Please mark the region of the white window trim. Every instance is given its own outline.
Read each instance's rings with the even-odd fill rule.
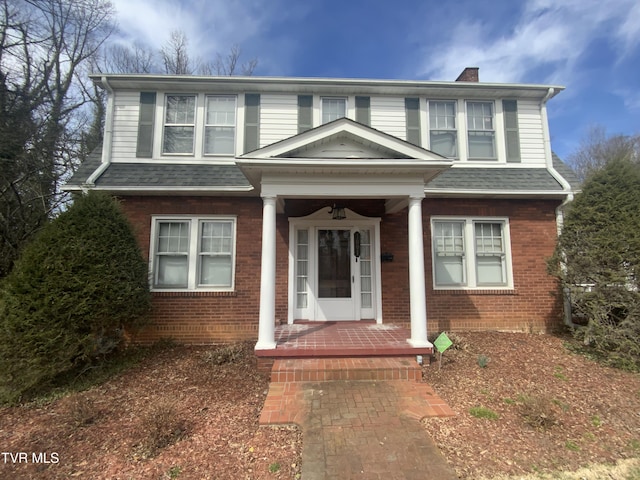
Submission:
[[[448,131],[455,132],[456,142],[456,156],[450,157],[446,157],[455,160],[461,160],[460,137],[460,109],[458,100],[446,99],[437,99],[429,98],[427,101],[427,107],[426,121],[425,125],[427,125],[426,133],[427,141],[424,145],[429,145],[428,149],[432,149],[431,140],[431,130],[444,131]],[[456,128],[452,129],[436,129],[431,123],[431,111],[432,103],[451,103],[454,107],[454,116],[453,116]]]
[[[166,156],[193,157],[196,153],[195,149],[197,144],[196,140],[198,136],[198,125],[199,117],[198,113],[199,107],[199,95],[194,93],[165,93],[162,112],[161,133],[160,137],[161,141],[160,147],[161,155]],[[175,124],[167,123],[166,119],[168,100],[169,96],[184,97],[192,97],[195,99],[194,110],[194,124]],[[194,132],[192,140],[192,145],[191,152],[165,152],[165,127],[171,127],[174,126],[193,126]]]
[[[238,146],[238,116],[239,111],[238,104],[238,96],[233,94],[224,94],[208,94],[204,95],[204,109],[205,109],[202,121],[202,153],[204,157],[224,157],[235,156]],[[233,98],[234,100],[235,115],[234,132],[234,139],[233,143],[234,147],[234,152],[230,154],[224,153],[206,153],[205,143],[206,139],[205,131],[207,127],[214,126],[220,126],[229,127],[229,125],[217,125],[215,124],[207,125],[207,111],[208,104],[207,99],[211,97],[220,97]]]
[[[432,263],[432,282],[434,290],[470,290],[474,291],[493,290],[514,290],[513,279],[511,245],[509,221],[508,217],[486,217],[476,216],[472,217],[454,216],[433,216],[431,220],[431,241]],[[436,266],[435,262],[436,254],[434,236],[435,224],[439,222],[464,222],[463,231],[464,252],[463,257],[463,263],[467,282],[463,285],[448,284],[439,286],[436,282]],[[474,227],[475,223],[502,223],[505,263],[505,285],[477,285],[475,235]]]
[[[482,161],[493,162],[497,161],[501,158],[498,149],[498,135],[496,103],[500,103],[492,99],[491,100],[473,99],[467,99],[465,102],[465,130],[467,153],[467,159],[473,161]],[[483,103],[492,105],[492,129],[469,129],[469,103]],[[493,132],[493,143],[494,157],[477,157],[471,155],[471,149],[469,143],[471,131],[476,132]]]
[[[151,291],[158,292],[186,292],[190,291],[209,292],[228,292],[235,291],[236,256],[237,234],[237,216],[230,215],[224,216],[196,216],[174,215],[157,215],[152,217],[150,237],[149,268],[149,278]],[[187,288],[170,287],[166,289],[155,285],[156,252],[157,244],[158,225],[163,222],[173,222],[189,222],[189,243]],[[207,221],[224,221],[232,223],[231,279],[230,285],[218,287],[212,286],[198,286],[198,279],[199,275],[198,264],[200,245],[200,224]]]

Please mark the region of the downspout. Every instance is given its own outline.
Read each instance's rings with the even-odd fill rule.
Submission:
[[[105,76],[101,78],[102,85],[108,93],[107,101],[107,105],[105,117],[105,128],[103,140],[101,164],[87,179],[82,189],[85,194],[88,189],[95,187],[95,183],[100,176],[104,173],[110,164],[112,147],[113,133],[113,127],[114,117],[113,113],[114,107],[114,94],[113,90]]]
[[[574,199],[574,195],[571,185],[566,180],[553,166],[553,156],[551,146],[546,104],[556,91],[550,87],[545,96],[540,102],[543,130],[543,135],[545,155],[547,159],[547,169],[553,177],[562,187],[564,192],[566,192],[566,196],[562,203],[555,210],[556,219],[557,235],[561,234],[564,221],[564,208]],[[564,324],[573,329],[580,327],[572,321],[572,311],[570,289],[567,287],[563,289],[564,311]]]

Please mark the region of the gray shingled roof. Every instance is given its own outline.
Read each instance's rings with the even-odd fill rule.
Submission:
[[[116,187],[157,187],[161,188],[174,187],[250,187],[250,184],[236,165],[210,165],[176,164],[122,163],[112,163],[96,182],[96,186],[101,188]]]
[[[553,165],[554,169],[560,173],[566,181],[570,184],[573,189],[579,188],[581,183],[573,170],[563,161],[554,153],[552,153],[552,157]]]
[[[515,191],[563,191],[562,187],[545,168],[452,168],[445,171],[427,184],[426,189],[459,190]]]
[[[162,189],[175,187],[179,188],[190,187],[250,187],[250,184],[236,165],[210,165],[176,164],[124,163],[111,163],[94,184],[100,188],[112,188],[141,187],[146,188],[155,187]],[[92,159],[88,158],[67,183],[68,188],[79,187],[86,183],[88,178],[100,164],[100,159]]]

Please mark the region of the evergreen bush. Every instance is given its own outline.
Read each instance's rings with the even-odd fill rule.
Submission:
[[[617,159],[609,162],[599,171],[590,176],[568,210],[555,254],[550,263],[551,272],[559,278],[564,288],[570,292],[573,316],[584,319],[586,326],[575,331],[587,345],[593,347],[613,365],[636,370],[640,365],[640,293],[638,289],[638,275],[640,267],[640,166],[629,159]]]
[[[0,287],[0,400],[14,402],[46,389],[58,375],[72,370],[90,366],[115,350],[122,342],[124,329],[142,325],[146,320],[150,305],[147,264],[142,256],[131,228],[115,200],[105,194],[92,192],[78,198],[69,209],[44,227],[34,241],[25,248],[15,267]]]

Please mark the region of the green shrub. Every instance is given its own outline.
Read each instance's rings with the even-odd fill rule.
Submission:
[[[639,286],[640,270],[640,165],[628,158],[612,159],[599,171],[590,176],[585,183],[582,191],[569,206],[555,254],[549,263],[550,272],[558,277],[565,291],[570,293],[572,311],[574,320],[586,326],[576,329],[577,336],[611,365],[634,370],[640,368],[640,291]]]
[[[141,325],[146,320],[150,305],[147,264],[142,256],[131,228],[115,200],[104,194],[92,192],[77,199],[69,209],[45,227],[31,244],[26,247],[12,272],[0,286],[0,401],[14,402],[46,389],[58,375],[99,362],[120,345],[125,328]]]

